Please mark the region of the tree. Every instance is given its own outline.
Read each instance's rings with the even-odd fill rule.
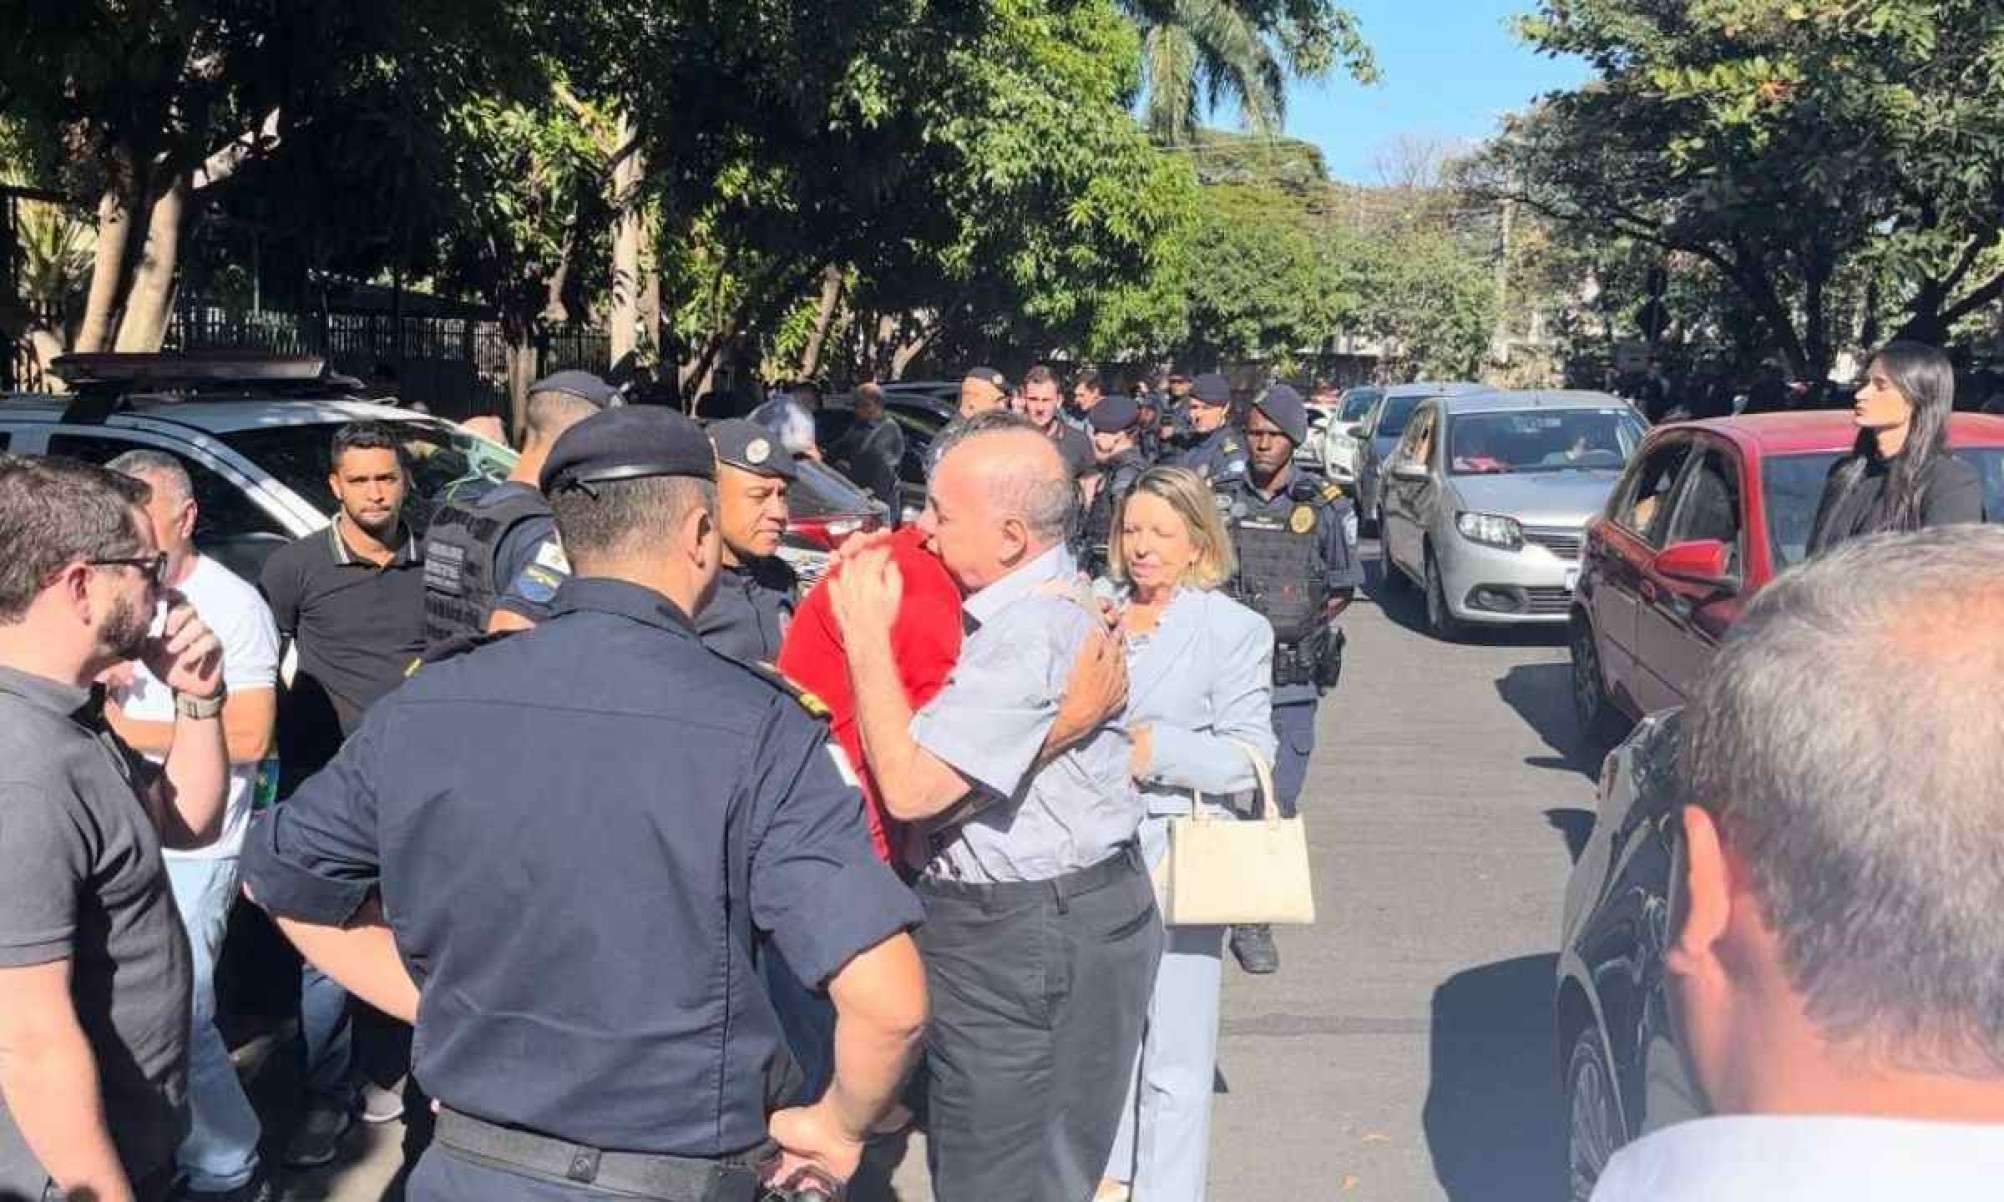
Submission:
[[[1286,365],[1300,353],[1318,350],[1339,328],[1355,326],[1363,311],[1353,278],[1362,249],[1287,194],[1269,186],[1231,184],[1206,188],[1192,252],[1198,267],[1192,272],[1189,295],[1190,335],[1181,351],[1192,362],[1242,360]]]
[[[1286,83],[1290,77],[1322,79],[1340,64],[1359,82],[1375,82],[1378,70],[1352,13],[1326,0],[1124,0],[1143,38],[1146,125],[1156,137],[1170,143],[1185,143],[1197,132],[1200,116],[1227,99],[1237,107],[1247,128],[1263,135],[1277,135],[1284,120]]]
[[[1669,10],[1645,0],[1566,0],[1523,22],[1524,35],[1545,52],[1582,55],[1597,68],[1598,80],[1554,97],[1512,124],[1493,155],[1491,186],[1592,237],[1616,235],[1701,262],[1739,295],[1761,336],[1807,378],[1825,375],[1840,343],[1868,332],[1876,309],[1891,309],[1897,334],[1941,341],[1955,323],[2004,297],[2004,11],[1986,0],[1730,0]]]

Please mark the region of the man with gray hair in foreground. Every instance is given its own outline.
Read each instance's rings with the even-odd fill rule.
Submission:
[[[962,615],[969,634],[946,688],[914,716],[899,681],[889,634],[902,589],[897,570],[881,546],[850,556],[829,585],[854,687],[865,754],[892,817],[921,825],[923,869],[915,886],[928,915],[918,937],[934,1008],[925,1048],[930,1074],[927,1133],[934,1197],[1079,1202],[1091,1197],[1111,1147],[1164,935],[1134,842],[1142,810],[1129,781],[1127,739],[1108,721],[1124,702],[1124,688],[1076,740],[1060,730],[1059,709],[1080,650],[1106,634],[1065,542],[1075,500],[1069,471],[1050,439],[1019,416],[983,413],[954,433],[932,478],[921,530],[965,596]]]
[[[1665,966],[1682,1049],[1715,1117],[1665,1128],[1616,1154],[1594,1195],[1595,1202],[1914,1198],[1934,1202],[1997,1197],[2004,1170],[2004,739],[1990,697],[2004,669],[2004,530],[1962,526],[1860,540],[1782,577],[1760,594],[1732,633],[1686,718],[1686,797]]]

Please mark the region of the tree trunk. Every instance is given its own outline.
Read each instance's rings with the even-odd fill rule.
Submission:
[[[124,273],[124,264],[131,233],[131,210],[126,197],[116,186],[110,186],[101,195],[98,208],[97,237],[92,276],[84,315],[74,346],[77,353],[102,351],[109,340]]]
[[[172,310],[182,220],[187,207],[188,185],[185,175],[180,175],[154,200],[149,214],[145,242],[136,266],[114,348],[120,352],[151,352],[160,350]]]
[[[614,170],[611,201],[615,212],[612,257],[609,355],[614,371],[635,366],[641,322],[642,257],[645,217],[638,195],[645,168],[644,154],[636,150],[622,158]],[[620,146],[629,143],[634,135],[629,121],[621,119],[617,141]]]
[[[814,326],[800,363],[799,376],[812,379],[818,371],[826,340],[837,312],[845,283],[842,269],[836,264],[830,263],[822,269],[821,289]]]
[[[526,420],[526,410],[529,386],[538,378],[540,354],[535,338],[536,319],[504,311],[500,322],[505,350],[510,438],[519,442]]]

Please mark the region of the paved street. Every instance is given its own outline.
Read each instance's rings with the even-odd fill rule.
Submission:
[[[1325,705],[1308,806],[1320,894],[1320,924],[1280,933],[1284,971],[1263,980],[1228,970],[1212,1180],[1217,1202],[1339,1198],[1368,1202],[1546,1202],[1564,1195],[1562,1132],[1548,1022],[1556,928],[1571,839],[1582,840],[1593,802],[1592,783],[1572,754],[1573,727],[1566,699],[1566,652],[1558,633],[1491,636],[1460,646],[1440,645],[1417,632],[1417,595],[1378,588],[1352,612],[1346,676],[1333,704]],[[295,1183],[292,1197],[374,1202],[394,1166],[396,1127],[371,1130],[357,1160]],[[866,1198],[925,1201],[922,1149],[914,1138],[890,1176],[857,1193]]]

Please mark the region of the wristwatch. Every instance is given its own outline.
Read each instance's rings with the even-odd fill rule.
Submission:
[[[208,698],[197,698],[186,694],[176,693],[174,698],[176,711],[180,716],[195,720],[204,720],[216,718],[222,713],[227,697],[227,690],[221,690],[215,696]]]

